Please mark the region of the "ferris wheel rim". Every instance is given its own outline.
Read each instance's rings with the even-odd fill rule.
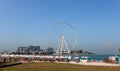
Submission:
[[[70,23],[62,22],[57,22],[59,23],[52,24],[52,27],[51,25],[48,31],[48,41],[49,45],[53,47],[53,45],[52,45],[50,37],[52,29],[53,28],[57,25],[59,24],[63,24],[68,26],[68,27],[72,29],[74,36],[74,41],[72,46],[70,50],[70,51],[74,49],[75,47],[76,49],[77,43],[77,35],[74,28]]]

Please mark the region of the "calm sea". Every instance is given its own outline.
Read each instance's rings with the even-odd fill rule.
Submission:
[[[109,58],[109,56],[116,56],[116,54],[100,54],[98,55],[72,55],[72,58],[77,57],[81,57],[79,58],[84,57],[88,57],[88,60],[104,60],[105,58]]]

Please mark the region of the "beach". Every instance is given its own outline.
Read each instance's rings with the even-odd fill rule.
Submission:
[[[85,65],[98,66],[118,66],[118,64],[114,64],[101,62],[77,62],[79,63],[72,61],[70,61],[69,64],[71,64],[81,65]],[[55,62],[58,63],[69,63],[67,62]]]

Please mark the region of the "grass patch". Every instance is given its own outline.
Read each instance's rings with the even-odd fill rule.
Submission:
[[[24,63],[16,66],[8,67],[0,69],[0,71],[120,71],[120,67],[114,67],[100,66],[91,66],[77,65],[69,64],[55,63],[46,62],[36,63],[31,62],[27,63]]]

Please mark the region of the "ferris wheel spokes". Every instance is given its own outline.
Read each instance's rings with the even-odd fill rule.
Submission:
[[[59,55],[65,54],[69,54],[70,52],[69,48],[68,47],[67,42],[64,35],[63,34],[60,38],[60,41],[58,49],[56,53],[61,54]]]

